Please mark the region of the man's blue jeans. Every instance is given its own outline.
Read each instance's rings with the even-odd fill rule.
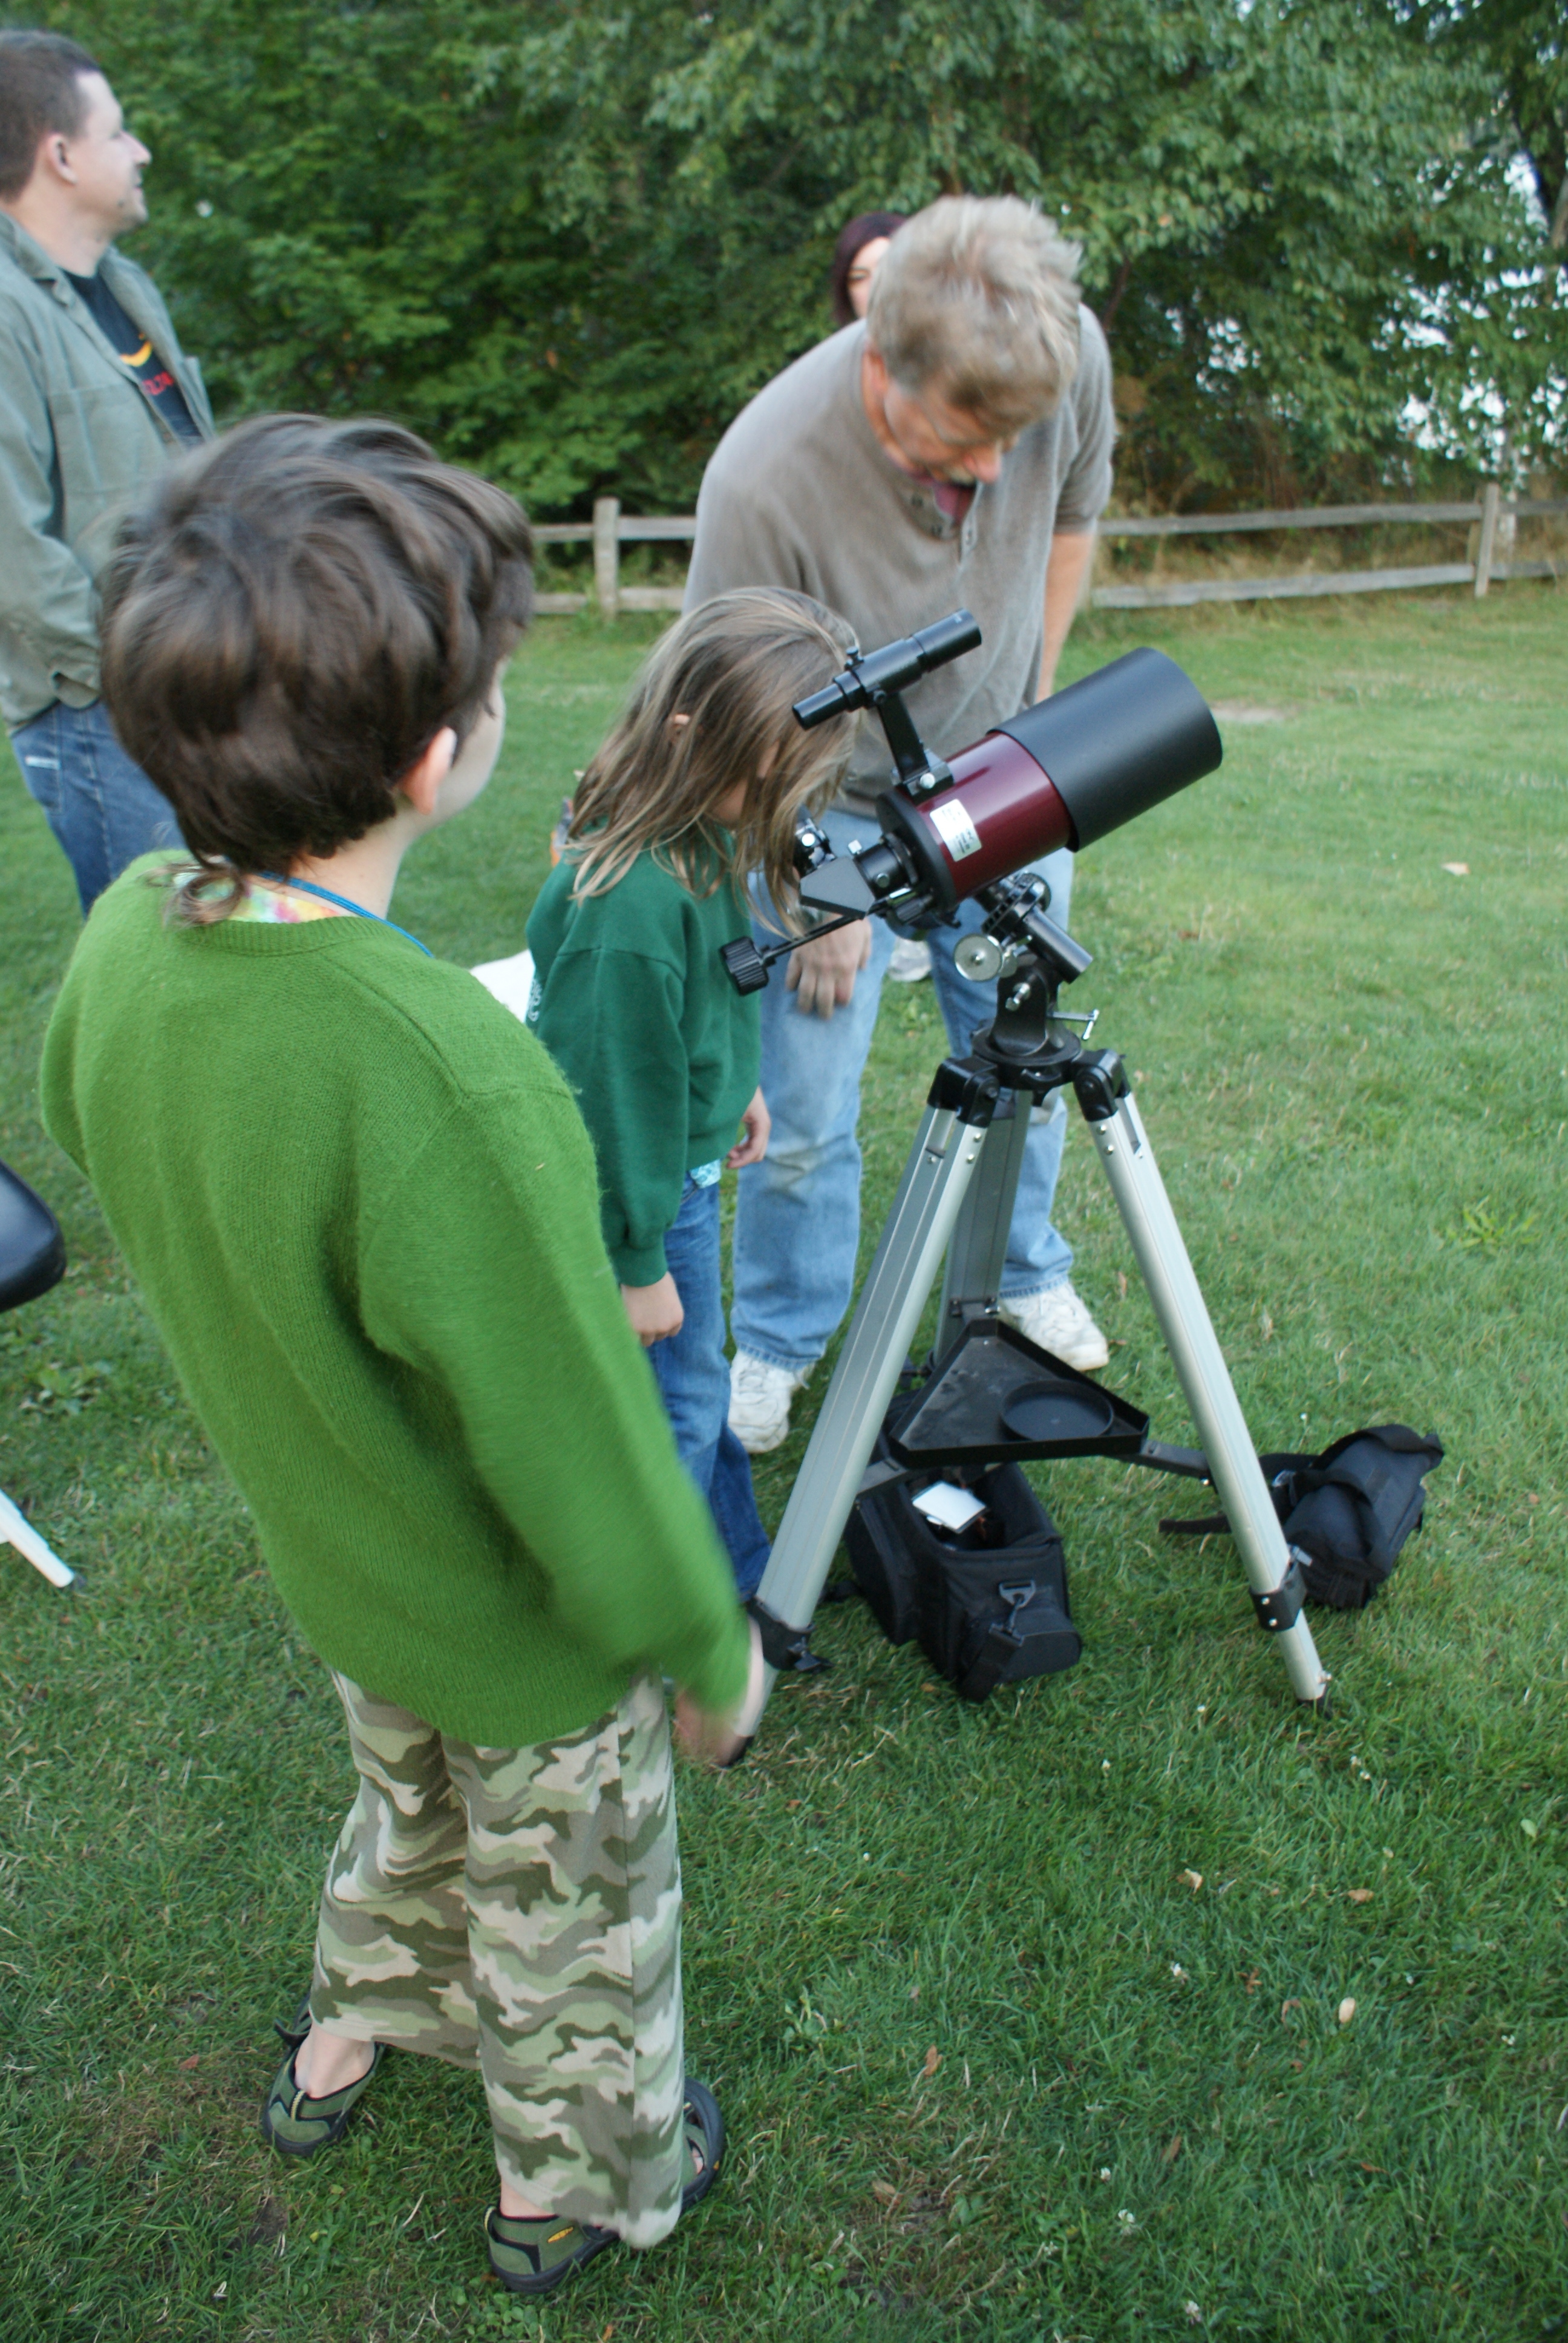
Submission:
[[[871,1044],[881,987],[894,940],[885,920],[871,919],[872,958],[857,978],[852,1000],[827,1021],[801,1012],[784,981],[786,963],[777,963],[761,998],[762,1038],[761,1087],[773,1121],[768,1157],[740,1174],[735,1232],[732,1327],[737,1347],[776,1365],[804,1370],[819,1359],[850,1303],[856,1266],[861,1156],[857,1136],[861,1075]],[[1066,1129],[1066,1106],[1060,1094],[1032,1119],[1001,1285],[1010,1301],[1035,1293],[1068,1276],[1073,1255],[1050,1220]],[[955,941],[982,923],[978,907],[966,902],[956,925],[930,934],[933,981],[952,1049],[967,1054],[973,1032],[994,1011],[995,987],[972,983],[960,974],[951,959]],[[1072,855],[1065,850],[1034,865],[1051,887],[1051,917],[1065,926],[1070,898]],[[875,834],[874,819],[834,814],[822,824],[837,851]],[[757,925],[759,944],[778,940],[777,931]]]
[[[739,1594],[744,1600],[757,1590],[769,1559],[769,1544],[755,1503],[749,1456],[729,1426],[729,1383],[721,1286],[719,1184],[699,1185],[689,1177],[678,1217],[664,1237],[666,1260],[686,1314],[679,1332],[648,1346],[648,1355],[669,1415],[680,1457],[709,1505],[732,1564]]]
[[[101,699],[82,709],[58,702],[13,733],[12,741],[28,789],[41,808],[75,874],[84,917],[97,897],[129,863],[144,853],[182,843],[171,805],[119,745]]]

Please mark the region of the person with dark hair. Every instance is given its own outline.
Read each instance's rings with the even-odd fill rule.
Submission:
[[[906,216],[890,211],[872,211],[851,219],[839,234],[829,277],[829,297],[836,327],[840,329],[865,317],[875,271],[894,233],[904,225]]]
[[[518,506],[393,424],[271,417],[244,427],[170,470],[128,528],[105,581],[103,681],[115,722],[178,813],[187,850],[143,858],[104,893],[79,941],[45,1039],[42,1090],[48,1129],[90,1181],[200,1419],[247,1502],[268,1567],[300,1632],[334,1675],[360,1782],[322,1888],[313,1979],[261,2111],[266,2138],[299,2158],[336,2144],[390,2046],[481,2071],[500,2187],[485,2221],[491,2268],[514,2291],[542,2294],[612,2244],[655,2245],[718,2174],[724,2128],[711,2094],[684,2073],[676,1823],[663,1674],[674,1681],[681,1736],[714,1763],[735,1754],[737,1710],[759,1701],[762,1661],[704,1504],[684,1471],[603,1247],[593,1151],[565,1081],[534,1036],[465,971],[437,960],[387,915],[403,854],[484,789],[503,736],[500,670],[531,607],[530,531]]]
[[[169,807],[118,741],[100,698],[96,582],[120,513],[178,451],[212,437],[212,416],[196,362],[185,355],[153,282],[115,249],[116,239],[147,218],[140,178],[151,155],[126,127],[120,106],[95,58],[75,42],[52,33],[0,33],[0,703],[25,781],[73,868],[84,914],[116,874],[142,851],[178,839]]]

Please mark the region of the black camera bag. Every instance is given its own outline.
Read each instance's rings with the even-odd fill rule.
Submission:
[[[1259,1458],[1287,1540],[1305,1555],[1304,1585],[1309,1599],[1338,1609],[1364,1607],[1392,1573],[1406,1538],[1422,1523],[1425,1475],[1442,1461],[1443,1448],[1434,1434],[1421,1436],[1404,1425],[1369,1427],[1345,1436],[1317,1455],[1275,1453]],[[1229,1531],[1229,1522],[1223,1513],[1200,1520],[1161,1522],[1161,1530],[1187,1536]]]
[[[957,1534],[940,1530],[919,1511],[905,1483],[891,1483],[858,1499],[844,1532],[854,1576],[889,1641],[898,1645],[917,1639],[933,1665],[970,1702],[981,1702],[999,1685],[1058,1672],[1075,1664],[1082,1647],[1069,1614],[1064,1554],[1056,1529],[1018,1465],[1002,1464],[964,1481],[989,1515]],[[919,1397],[918,1393],[889,1412],[893,1423]],[[876,1462],[889,1458],[885,1438],[878,1438]]]

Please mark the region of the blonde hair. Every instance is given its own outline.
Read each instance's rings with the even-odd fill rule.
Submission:
[[[586,770],[577,791],[565,850],[578,864],[574,897],[598,895],[618,883],[639,854],[649,850],[693,896],[709,895],[727,879],[759,870],[775,905],[789,917],[798,886],[793,856],[796,811],[821,809],[849,759],[854,728],[834,723],[806,732],[791,716],[792,703],[826,683],[855,640],[847,622],[807,595],[761,587],[718,595],[682,618],[658,642],[642,667],[619,720]],[[749,785],[744,811],[727,840],[713,810],[741,779]]]
[[[927,391],[982,421],[998,437],[1009,437],[1051,415],[1075,377],[1079,354],[1079,246],[1065,241],[1034,207],[1015,197],[977,198],[942,197],[908,221],[890,243],[874,277],[867,320],[868,339],[901,390],[915,397]]]

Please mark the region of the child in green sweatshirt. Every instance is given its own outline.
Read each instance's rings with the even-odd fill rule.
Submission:
[[[565,1084],[539,1045],[465,971],[439,962],[386,915],[403,852],[484,788],[502,738],[499,667],[528,616],[530,534],[517,506],[392,425],[276,417],[247,425],[170,470],[128,529],[105,593],[103,685],[119,737],[172,802],[189,858],[144,858],[100,898],[75,954],[46,1039],[42,1086],[47,1126],[91,1182],[203,1424],[247,1500],[267,1564],[296,1621],[334,1675],[361,1783],[327,1871],[311,1986],[261,2116],[274,2147],[304,2157],[337,2142],[388,2046],[481,2071],[501,2189],[486,2219],[491,2268],[509,2288],[542,2293],[608,2245],[657,2243],[716,2176],[723,2127],[710,2095],[683,2071],[674,1792],[661,1675],[675,1680],[682,1735],[713,1760],[734,1752],[736,1710],[760,1687],[760,1659],[707,1514],[683,1472],[602,1246],[592,1151]]]
[[[760,1004],[736,992],[719,957],[721,946],[750,930],[741,881],[759,870],[775,904],[795,900],[795,817],[829,797],[847,754],[839,727],[805,732],[790,708],[840,666],[852,637],[845,623],[808,597],[777,588],[722,594],[678,621],[649,655],[619,721],[582,777],[565,849],[528,922],[537,980],[528,1020],[574,1086],[598,1157],[604,1237],[631,1323],[648,1350],[684,1463],[710,1505],[743,1599],[755,1592],[769,1558],[746,1453],[728,1424],[729,1388],[720,1281],[719,1175],[765,1155],[769,1122],[759,1084]]]

